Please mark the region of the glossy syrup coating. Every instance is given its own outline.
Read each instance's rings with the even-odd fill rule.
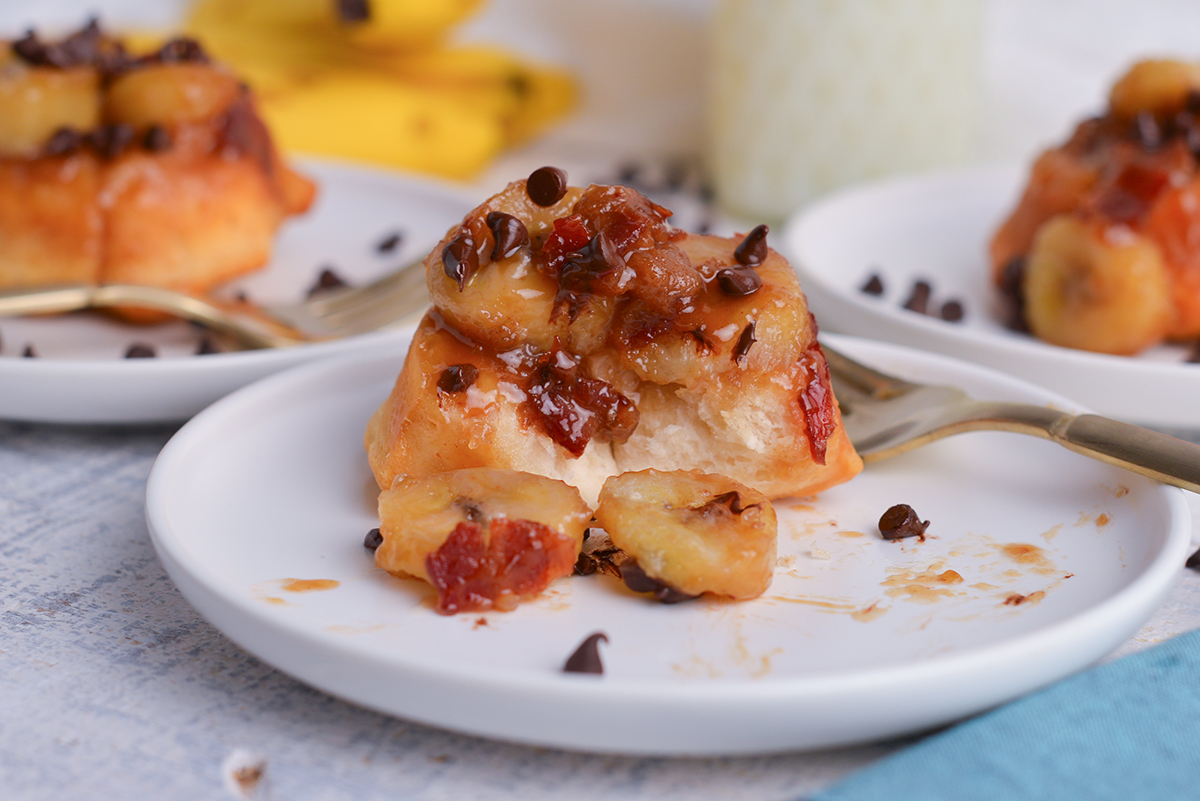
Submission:
[[[728,475],[773,497],[816,492],[855,476],[862,464],[844,434],[814,324],[791,266],[765,244],[765,228],[737,253],[747,237],[690,236],[667,225],[668,211],[627,187],[568,188],[556,204],[544,207],[532,201],[519,180],[466,216],[425,260],[434,308],[419,327],[392,393],[370,422],[366,439],[371,465],[382,488],[398,474],[424,474],[466,466],[495,465],[561,478],[594,501],[605,478],[631,469],[695,469]],[[437,379],[448,367],[468,363],[478,370],[473,387],[454,395],[437,391]],[[528,243],[497,251],[496,215],[512,216],[526,227]],[[753,273],[752,289],[731,293],[718,277],[732,270]]]

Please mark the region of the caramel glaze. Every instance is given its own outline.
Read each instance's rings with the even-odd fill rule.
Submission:
[[[468,216],[427,263],[435,305],[422,326],[434,328],[438,359],[428,365],[433,375],[470,364],[487,383],[480,391],[496,389],[519,395],[526,423],[540,429],[575,457],[581,455],[590,440],[624,442],[638,424],[638,410],[609,365],[598,352],[616,353],[621,366],[642,380],[662,384],[685,382],[689,373],[738,381],[736,373],[750,368],[783,374],[796,391],[795,413],[803,416],[813,461],[824,465],[826,442],[837,424],[827,368],[815,336],[815,323],[804,309],[802,296],[780,279],[780,271],[791,272],[785,261],[766,250],[764,226],[750,232],[752,259],[725,239],[687,236],[665,223],[671,212],[625,186],[592,186],[562,198],[557,206],[530,212],[518,247],[509,236],[497,244],[499,215],[512,216],[486,204]],[[532,288],[522,289],[543,304],[541,323],[552,330],[553,338],[545,348],[523,340],[511,318],[489,326],[458,312],[458,303],[471,304],[472,287],[490,270],[510,270]],[[812,340],[797,353],[797,335],[809,332]],[[439,393],[438,404],[471,401]]]

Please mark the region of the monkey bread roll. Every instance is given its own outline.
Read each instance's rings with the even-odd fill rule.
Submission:
[[[1200,332],[1200,65],[1168,60],[1139,61],[1113,85],[1104,114],[1081,122],[1066,143],[1046,151],[1036,160],[1019,203],[995,233],[990,245],[993,280],[1010,303],[1011,324],[1056,345],[1112,354],[1133,354],[1166,340],[1195,339]]]
[[[670,212],[633,190],[619,186],[569,187],[562,171],[544,167],[486,201],[451,230],[425,261],[433,306],[418,327],[392,393],[371,419],[364,439],[377,484],[386,490],[398,476],[423,476],[466,467],[502,467],[561,479],[593,503],[607,477],[634,470],[698,470],[725,475],[771,497],[811,494],[850,479],[862,465],[845,434],[815,326],[794,272],[783,258],[767,247],[765,226],[735,238],[689,235],[667,225]]]
[[[32,32],[0,48],[0,287],[72,283],[138,283],[201,293],[217,284],[262,266],[267,261],[276,229],[287,216],[303,212],[312,201],[315,186],[283,164],[246,86],[234,75],[210,61],[196,41],[176,38],[151,54],[135,57],[94,23],[60,41],[45,42]]]

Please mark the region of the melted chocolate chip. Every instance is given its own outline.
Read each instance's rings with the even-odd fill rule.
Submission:
[[[370,5],[369,0],[336,0],[336,7],[338,19],[344,22],[363,22],[367,21],[371,18]]]
[[[711,352],[714,348],[714,344],[704,331],[698,328],[691,329],[688,333],[695,341],[699,349],[703,352]]]
[[[469,231],[463,229],[447,243],[442,252],[442,260],[444,273],[456,282],[461,292],[479,266],[479,257]]]
[[[932,292],[932,288],[929,282],[919,279],[913,284],[909,297],[903,305],[904,308],[921,314],[928,314],[928,305]]]
[[[57,129],[47,142],[44,148],[45,155],[52,157],[71,154],[79,150],[84,145],[84,136],[77,131],[67,127]]]
[[[380,241],[376,246],[376,251],[382,254],[388,254],[394,252],[403,241],[403,235],[399,232],[395,232],[390,234]]]
[[[755,335],[755,322],[751,321],[743,330],[733,350],[732,355],[734,362],[740,366],[743,366],[751,346],[757,341]]]
[[[157,354],[154,348],[144,343],[133,343],[127,349],[124,355],[125,359],[150,358],[155,358]]]
[[[142,141],[142,146],[147,150],[153,152],[161,152],[170,148],[172,144],[172,137],[169,131],[165,128],[159,125],[152,125],[146,131]]]
[[[666,604],[673,604],[688,601],[698,597],[681,592],[668,584],[647,575],[643,569],[636,562],[631,560],[620,566],[622,580],[630,590],[640,593],[650,593],[656,601]]]
[[[127,149],[134,139],[135,133],[133,126],[123,123],[115,123],[102,126],[89,132],[85,137],[87,142],[104,158],[113,159],[117,158]]]
[[[374,552],[383,544],[384,540],[379,527],[370,529],[365,536],[363,543],[365,548]]]
[[[322,292],[347,287],[347,282],[339,276],[333,268],[328,266],[323,267],[316,281],[307,291],[307,297],[312,297]]]
[[[222,352],[212,337],[206,335],[201,338],[195,351],[196,355],[210,355]]]
[[[915,536],[923,538],[930,521],[921,521],[911,506],[904,504],[899,504],[891,507],[882,515],[879,521],[879,529],[881,534],[885,539],[894,540]]]
[[[950,322],[959,322],[965,317],[964,305],[959,300],[949,300],[942,305],[940,309],[939,316],[944,320]]]
[[[485,522],[486,515],[481,507],[474,501],[468,498],[456,497],[451,505],[461,511],[465,519],[473,523],[481,523]]]
[[[604,673],[603,665],[599,653],[598,645],[600,641],[608,643],[608,637],[602,632],[596,632],[587,637],[566,661],[562,669],[565,672],[594,674],[599,675]]]
[[[574,567],[574,575],[587,576],[599,572],[620,578],[622,574],[621,569],[618,565],[618,561],[624,557],[624,552],[614,547],[606,547],[581,552]]]
[[[694,509],[702,514],[707,515],[717,512],[722,513],[726,511],[735,515],[739,515],[750,508],[755,508],[759,504],[752,504],[748,506],[744,506],[739,492],[735,490],[717,495],[704,504]]]
[[[722,293],[732,297],[740,297],[752,294],[762,286],[762,280],[752,268],[746,267],[733,267],[720,269],[715,276]]]
[[[477,380],[479,371],[476,366],[469,364],[460,364],[447,367],[442,373],[437,382],[437,387],[440,392],[453,394],[464,391],[468,388]]]
[[[739,264],[749,267],[756,267],[763,263],[768,255],[768,248],[766,240],[769,229],[767,225],[758,225],[748,233],[739,245],[734,249],[734,258]]]
[[[877,273],[873,273],[866,282],[860,287],[860,291],[867,295],[880,296],[884,293],[885,289],[882,279]]]
[[[536,204],[543,207],[553,206],[564,197],[567,189],[567,176],[565,172],[558,168],[546,166],[535,170],[529,177],[527,181],[527,192],[531,200]]]
[[[493,211],[487,215],[486,222],[493,234],[495,242],[491,255],[492,260],[507,258],[515,254],[520,247],[528,245],[530,241],[527,228],[523,222],[515,217],[506,213]]]

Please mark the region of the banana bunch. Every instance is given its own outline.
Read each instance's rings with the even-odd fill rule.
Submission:
[[[572,108],[576,92],[571,77],[560,71],[528,63],[493,47],[447,45],[446,39],[453,26],[479,8],[479,0],[200,0],[192,8],[184,27],[219,60],[231,65],[255,90],[263,114],[281,146],[287,151],[332,156],[460,179],[473,177],[504,149],[527,141]]]

